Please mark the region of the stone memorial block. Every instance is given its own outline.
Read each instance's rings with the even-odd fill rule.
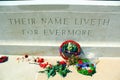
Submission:
[[[66,40],[74,40],[80,43],[80,44],[86,52],[91,52],[95,53],[100,56],[105,56],[107,57],[112,56],[120,56],[119,51],[120,53],[120,21],[120,6],[108,6],[82,5],[20,5],[18,6],[0,6],[0,54],[23,54],[28,53],[34,55],[54,56],[58,56],[59,54],[58,49],[61,43]]]

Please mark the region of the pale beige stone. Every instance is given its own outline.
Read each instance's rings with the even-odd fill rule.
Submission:
[[[68,77],[63,78],[59,75],[54,76],[56,77],[52,77],[48,80],[120,80],[120,75],[119,77],[120,71],[119,67],[120,69],[120,63],[119,65],[120,61],[120,58],[102,58],[98,60],[100,61],[99,62],[96,67],[96,72],[97,70],[96,75],[95,73],[92,77],[90,76],[85,76],[80,74],[76,71],[75,66],[71,66],[70,69],[71,71],[72,69],[72,73],[70,73],[66,76]],[[38,74],[38,79],[36,80],[47,80],[47,76],[44,74]],[[53,60],[56,61],[56,59],[49,59],[49,61],[53,62]]]
[[[22,57],[20,56],[12,56],[8,55],[9,57],[9,58],[8,62],[2,63],[0,65],[0,80],[17,80],[15,79],[20,80],[47,80],[47,76],[46,74],[42,74],[38,73],[38,71],[42,70],[44,69],[42,69],[37,65],[33,64],[29,64],[29,63],[25,61],[23,62],[19,62],[19,64],[16,60],[17,57]],[[120,64],[120,60],[119,56],[118,58],[107,58],[103,57],[105,58],[99,58],[99,61],[96,66],[96,72],[97,70],[96,74],[94,74],[91,78],[90,76],[86,76],[79,74],[76,70],[75,66],[72,66],[68,68],[73,72],[67,75],[67,77],[63,78],[59,75],[58,74],[54,77],[50,77],[49,80],[120,80],[120,75],[119,77],[120,71],[120,66],[119,62]],[[45,58],[45,61],[47,61],[52,64],[54,64],[59,60],[64,60],[60,57],[50,57],[48,56],[43,58]],[[32,59],[32,56],[31,57]]]

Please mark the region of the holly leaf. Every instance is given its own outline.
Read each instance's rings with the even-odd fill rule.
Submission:
[[[58,72],[62,77],[66,77],[67,73],[72,72],[70,70],[65,68],[64,70],[59,70],[59,72]]]
[[[51,69],[50,67],[47,73],[49,79],[50,76],[55,76],[56,75],[56,71],[54,65]]]

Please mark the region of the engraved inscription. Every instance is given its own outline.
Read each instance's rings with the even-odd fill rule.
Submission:
[[[22,32],[23,35],[38,35],[39,33],[39,31],[37,29],[35,30],[36,29],[32,30],[34,29],[29,30],[23,29]]]
[[[105,30],[110,28],[112,20],[109,16],[105,16],[100,14],[98,14],[95,16],[94,17],[95,13],[94,13],[89,16],[89,14],[88,13],[82,14],[84,13],[65,13],[64,15],[64,12],[59,13],[59,15],[56,14],[58,13],[54,13],[52,14],[48,12],[44,13],[44,15],[41,11],[41,13],[34,13],[34,15],[30,13],[31,14],[26,13],[28,14],[25,13],[21,15],[22,14],[16,14],[15,18],[14,16],[7,18],[7,21],[10,27],[17,28],[20,35],[26,38],[28,37],[32,39],[43,39],[43,40],[48,38],[49,39],[53,39],[53,38],[57,39],[62,38],[66,39],[67,38],[72,38],[77,39],[79,37],[83,40],[87,38],[87,40],[92,40],[93,38],[91,37],[97,37],[94,39],[102,39],[100,38],[105,37],[104,34],[105,33],[101,33],[98,31],[102,31],[104,32]],[[97,35],[103,36],[99,38]],[[69,15],[66,15],[67,14]],[[19,16],[20,15],[22,16]]]
[[[31,25],[36,24],[36,19],[34,18],[11,18],[9,19],[8,19],[11,25],[12,24],[19,24],[20,26],[20,24],[24,25],[31,24]]]
[[[69,18],[42,18],[40,19],[42,24],[48,24],[46,25],[52,24],[57,25],[55,24],[59,25],[58,24],[68,25],[69,23]]]
[[[110,23],[110,19],[98,19],[100,18],[97,19],[93,18],[95,19],[91,18],[78,18],[80,17],[76,18],[66,18],[68,17],[62,18],[54,18],[50,17],[52,18],[37,18],[39,19],[35,18],[9,18],[8,20],[10,24],[15,25],[25,25],[30,24],[31,25],[38,24],[45,25],[43,24],[48,25],[87,25],[98,26],[96,25],[105,26],[103,25],[108,26]]]
[[[43,29],[42,31],[42,35],[47,36],[91,36],[93,31],[91,30],[87,30],[83,29],[85,30],[77,29],[60,29],[62,30],[58,29]],[[40,35],[41,30],[33,29],[23,29],[22,32],[23,35]]]
[[[68,30],[62,29],[63,30],[55,29],[44,29],[44,35],[47,36],[55,35],[56,36],[76,36],[74,35],[83,36],[89,36],[92,32],[92,30],[84,30],[76,29],[78,30],[72,29],[66,29]]]
[[[107,25],[105,26],[109,25],[110,21],[110,19],[92,19],[80,18],[81,19],[75,18],[75,25],[87,25],[85,24],[92,25]]]

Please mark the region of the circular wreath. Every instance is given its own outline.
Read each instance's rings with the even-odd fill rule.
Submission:
[[[81,50],[80,45],[76,42],[72,40],[68,40],[64,42],[63,42],[60,47],[59,52],[60,50],[60,54],[62,57],[63,58],[67,60],[69,58],[73,55],[75,56],[80,55]]]
[[[85,75],[92,76],[95,72],[96,74],[96,69],[95,65],[91,63],[88,59],[82,59],[78,60],[78,63],[76,65],[77,71],[82,74]]]

